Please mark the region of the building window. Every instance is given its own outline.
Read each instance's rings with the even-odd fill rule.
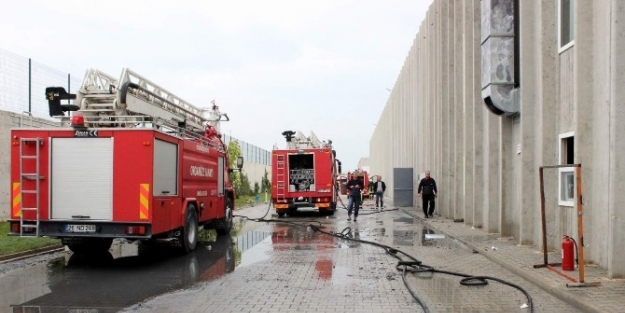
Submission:
[[[574,206],[575,192],[575,182],[574,167],[567,168],[559,168],[559,205],[568,206]],[[571,133],[567,133],[559,135],[560,141],[559,154],[560,164],[574,164],[574,137],[572,131]]]
[[[559,0],[558,11],[558,17],[559,21],[558,25],[559,33],[558,31],[559,52],[562,52],[573,46],[574,42],[574,8],[575,0]]]

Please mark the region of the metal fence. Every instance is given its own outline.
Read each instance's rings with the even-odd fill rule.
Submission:
[[[227,146],[231,141],[237,141],[241,149],[241,154],[244,158],[246,162],[251,162],[256,164],[267,165],[271,165],[271,155],[270,151],[263,149],[259,147],[240,140],[232,136],[224,134],[224,141]]]
[[[52,86],[61,86],[73,93],[77,92],[81,83],[81,79],[77,76],[69,74],[13,53],[6,50],[0,49],[0,110],[19,113],[28,112],[35,117],[50,119],[48,112],[48,106],[45,97],[45,88]]]
[[[0,48],[0,110],[18,113],[28,112],[34,117],[49,119],[48,106],[45,96],[45,88],[52,86],[62,86],[71,93],[77,93],[82,83],[82,77],[63,72]],[[264,165],[270,165],[270,152],[257,146],[248,143],[231,136],[223,134],[226,144],[233,140],[238,141],[241,148],[242,155],[246,161]]]

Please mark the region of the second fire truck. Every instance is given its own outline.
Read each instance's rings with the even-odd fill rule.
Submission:
[[[316,209],[321,213],[332,215],[336,211],[339,187],[337,178],[341,170],[341,163],[336,157],[336,153],[333,149],[331,141],[320,141],[313,132],[308,138],[300,132],[286,131],[281,134],[286,138],[287,145],[285,149],[274,148],[272,152],[272,202],[277,214],[281,217],[288,213],[293,213],[299,208],[309,207]]]

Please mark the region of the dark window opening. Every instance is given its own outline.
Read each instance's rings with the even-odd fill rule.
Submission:
[[[314,154],[293,154],[288,156],[289,166],[289,191],[315,191],[314,180]]]
[[[563,139],[564,143],[564,148],[563,163],[566,164],[574,164],[574,137],[568,137]]]

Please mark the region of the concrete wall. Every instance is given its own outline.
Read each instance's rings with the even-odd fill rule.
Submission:
[[[251,188],[253,192],[254,188],[254,183],[258,181],[259,188],[262,187],[262,179],[264,176],[266,170],[268,172],[267,176],[270,181],[271,179],[271,166],[261,164],[246,162],[244,162],[243,172],[247,175],[250,182]]]
[[[6,148],[0,150],[0,220],[8,218],[10,214],[11,202],[10,166],[10,149]],[[0,113],[0,147],[10,147],[10,133],[9,131],[12,123],[11,116],[5,113]]]
[[[48,120],[36,118],[33,118],[27,115],[14,113],[12,112],[0,111],[0,220],[8,219],[10,215],[11,203],[11,191],[10,174],[11,170],[10,157],[11,138],[10,137],[10,129],[14,127],[33,127],[37,128],[57,126],[59,124]]]
[[[617,0],[575,1],[575,41],[573,46],[563,51],[558,50],[558,1],[518,1],[519,33],[518,58],[520,113],[508,117],[495,115],[487,109],[481,96],[481,0],[434,0],[415,38],[371,138],[370,171],[384,175],[391,199],[393,187],[392,171],[394,167],[413,167],[416,187],[418,174],[430,169],[440,188],[436,212],[444,218],[463,219],[466,224],[505,236],[511,236],[520,244],[542,248],[538,167],[560,164],[560,134],[573,132],[575,142],[574,162],[582,165],[585,259],[606,268],[611,278],[625,277],[625,263],[616,261],[625,257],[625,211],[618,208],[625,200],[625,155],[625,142],[617,135],[625,133],[625,83],[625,59],[618,56],[625,53],[625,3]],[[558,204],[559,185],[557,168],[544,171],[548,249],[558,252],[563,234],[573,235],[578,241],[578,205],[564,206]]]

